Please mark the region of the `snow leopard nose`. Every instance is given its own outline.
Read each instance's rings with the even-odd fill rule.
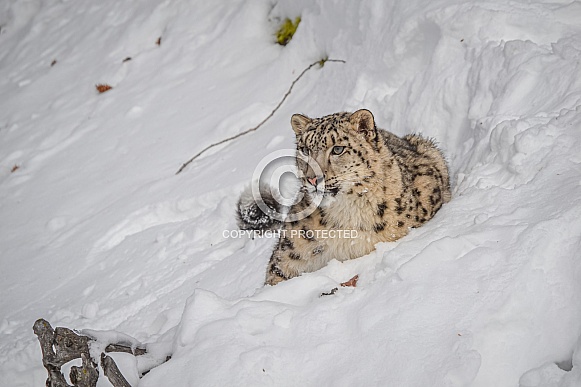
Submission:
[[[307,179],[311,185],[316,186],[324,180],[323,176],[316,176],[318,177],[307,178]]]

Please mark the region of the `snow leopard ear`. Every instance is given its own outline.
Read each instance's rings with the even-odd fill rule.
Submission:
[[[294,114],[291,119],[291,125],[294,131],[297,136],[301,135],[305,130],[307,125],[312,121],[309,117],[299,114]]]
[[[356,131],[364,133],[368,140],[373,140],[376,136],[376,129],[373,114],[369,110],[365,109],[360,109],[352,114],[349,119],[351,123]]]

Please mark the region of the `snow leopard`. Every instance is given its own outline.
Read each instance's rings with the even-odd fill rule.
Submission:
[[[444,156],[433,140],[417,134],[411,134],[400,137],[388,131],[377,128],[372,112],[364,108],[353,113],[341,112],[318,118],[310,118],[301,114],[294,114],[291,119],[291,126],[296,136],[296,168],[299,173],[300,187],[297,193],[302,198],[288,208],[277,202],[268,190],[262,190],[259,198],[255,199],[248,188],[243,192],[237,204],[237,225],[244,230],[276,231],[278,239],[267,266],[265,284],[272,285],[321,268],[333,259],[343,261],[363,256],[373,251],[377,243],[395,241],[408,234],[410,229],[419,227],[432,218],[441,207],[451,199],[448,167]],[[278,217],[273,214],[285,214]]]

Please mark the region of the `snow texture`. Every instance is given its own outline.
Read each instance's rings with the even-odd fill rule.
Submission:
[[[150,359],[138,360],[116,357],[134,383],[138,371],[171,353],[173,357],[140,379],[139,386],[321,386],[581,386],[581,3],[567,0],[532,2],[429,0],[347,2],[315,0],[197,1],[77,1],[3,0],[0,7],[0,386],[42,386],[46,377],[32,324],[41,316],[57,326],[127,334],[148,347]],[[450,163],[454,198],[428,223],[397,242],[378,244],[375,253],[343,263],[334,261],[320,270],[271,287],[262,287],[266,265],[275,239],[234,237],[225,231],[236,230],[236,202],[259,160],[270,152],[295,146],[289,116],[299,112],[313,117],[362,108],[371,109],[379,126],[402,136],[416,131],[438,140]],[[207,152],[176,177],[178,166],[209,144],[254,126],[270,113],[297,75],[309,64],[325,57],[346,60],[306,72],[280,110],[259,130]],[[281,20],[300,16],[302,21],[292,41],[285,47],[274,44],[274,33]],[[359,273],[357,288],[340,288],[333,296],[319,297]],[[94,87],[106,83],[113,89],[101,94]]]

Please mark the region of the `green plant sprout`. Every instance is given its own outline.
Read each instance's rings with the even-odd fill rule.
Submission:
[[[276,42],[281,45],[285,46],[289,43],[296,31],[300,22],[301,22],[301,16],[295,18],[294,23],[290,18],[286,18],[279,29],[276,33]]]

